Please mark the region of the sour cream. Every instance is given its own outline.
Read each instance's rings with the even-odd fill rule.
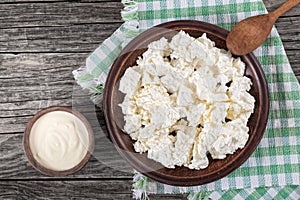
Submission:
[[[68,112],[62,111],[52,111],[41,116],[34,124],[30,132],[29,140],[30,148],[34,158],[43,166],[48,169],[58,171],[62,171],[70,169],[74,167],[80,163],[84,158],[87,153],[88,149],[89,139],[88,135],[88,131],[83,122],[79,118],[72,114]]]

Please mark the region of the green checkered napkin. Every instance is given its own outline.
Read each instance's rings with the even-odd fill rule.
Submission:
[[[274,27],[266,42],[254,52],[257,58],[261,64],[267,78],[270,95],[270,109],[269,118],[264,136],[258,147],[249,159],[239,168],[227,176],[215,182],[195,187],[175,187],[159,183],[149,179],[138,173],[134,176],[134,197],[139,199],[146,198],[149,193],[159,194],[172,193],[170,194],[189,193],[189,199],[201,199],[205,198],[220,199],[300,199],[300,164],[300,89],[299,84],[292,70],[286,55],[280,37]],[[239,21],[245,18],[267,12],[262,0],[162,0],[123,0],[124,8],[121,14],[125,22],[112,36],[103,42],[86,60],[86,66],[72,72],[76,80],[82,87],[90,89],[93,101],[98,104],[101,102],[104,84],[111,65],[123,47],[133,38],[143,31],[153,26],[167,21],[183,19],[192,19],[212,23],[229,30]]]

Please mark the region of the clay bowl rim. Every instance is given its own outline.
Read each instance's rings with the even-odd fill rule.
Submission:
[[[26,156],[31,165],[38,171],[43,174],[49,176],[55,176],[59,177],[69,175],[79,171],[80,170],[85,166],[91,157],[94,150],[94,135],[93,130],[91,126],[87,120],[82,114],[77,111],[73,110],[72,109],[71,107],[59,106],[50,106],[52,107],[45,108],[39,111],[31,118],[27,124],[24,134],[23,141],[23,148]],[[81,121],[82,121],[87,130],[88,134],[89,143],[88,146],[88,150],[86,154],[82,160],[75,166],[69,169],[60,171],[49,169],[45,167],[36,160],[33,155],[30,148],[30,142],[29,140],[32,127],[37,120],[42,116],[53,111],[62,111],[67,112],[75,116]]]
[[[257,147],[263,136],[267,122],[269,110],[269,96],[268,87],[264,73],[258,61],[252,52],[241,57],[243,61],[250,64],[249,70],[253,71],[258,88],[259,95],[255,105],[259,109],[260,115],[257,115],[257,121],[259,124],[254,127],[256,131],[250,136],[245,146],[242,150],[237,150],[234,154],[227,156],[224,160],[228,160],[227,157],[232,156],[237,159],[238,162],[230,161],[226,164],[227,168],[223,168],[218,171],[218,173],[209,173],[204,176],[187,177],[179,175],[173,172],[169,174],[159,170],[154,170],[136,157],[131,153],[134,153],[127,148],[125,143],[120,134],[124,134],[116,124],[114,120],[113,99],[113,95],[118,78],[116,78],[117,76],[121,77],[122,66],[127,62],[131,54],[131,52],[138,51],[139,48],[143,48],[143,43],[157,40],[157,38],[153,39],[158,30],[165,30],[165,34],[172,31],[186,30],[197,31],[215,36],[220,40],[225,41],[229,31],[215,25],[209,23],[193,20],[178,20],[164,23],[156,26],[145,31],[131,41],[121,52],[114,62],[109,72],[105,86],[103,97],[103,106],[105,119],[109,137],[116,146],[116,148],[120,154],[132,167],[146,176],[152,179],[162,183],[177,186],[191,186],[200,185],[215,181],[224,177],[242,165],[251,155]],[[258,101],[262,105],[257,105]],[[169,172],[169,169],[163,168]],[[212,164],[210,163],[208,167]]]

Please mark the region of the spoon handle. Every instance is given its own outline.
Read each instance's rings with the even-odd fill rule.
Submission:
[[[271,13],[272,17],[276,19],[280,17],[278,16],[280,16],[289,10],[293,7],[300,3],[300,0],[288,0],[277,9]]]

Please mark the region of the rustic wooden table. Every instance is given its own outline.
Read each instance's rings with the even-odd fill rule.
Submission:
[[[107,37],[122,24],[120,13],[123,4],[110,0],[83,0],[79,1],[57,0],[38,1],[34,0],[1,0],[0,5],[0,192],[0,199],[32,199],[57,198],[65,199],[74,198],[117,199],[131,199],[132,169],[121,159],[111,143],[106,140],[102,113],[94,108],[88,97],[75,83],[71,72],[84,64],[87,56]],[[23,133],[27,122],[38,110],[52,105],[71,106],[83,113],[90,121],[95,130],[96,140],[95,155],[83,169],[75,174],[61,178],[57,177],[47,177],[34,170],[28,162],[23,152],[22,143]],[[276,24],[282,39],[292,67],[299,81],[300,77],[300,7],[299,5],[279,19]],[[150,199],[183,199],[185,195],[152,195]],[[284,0],[275,1],[269,0],[263,0],[270,12],[279,6]]]

